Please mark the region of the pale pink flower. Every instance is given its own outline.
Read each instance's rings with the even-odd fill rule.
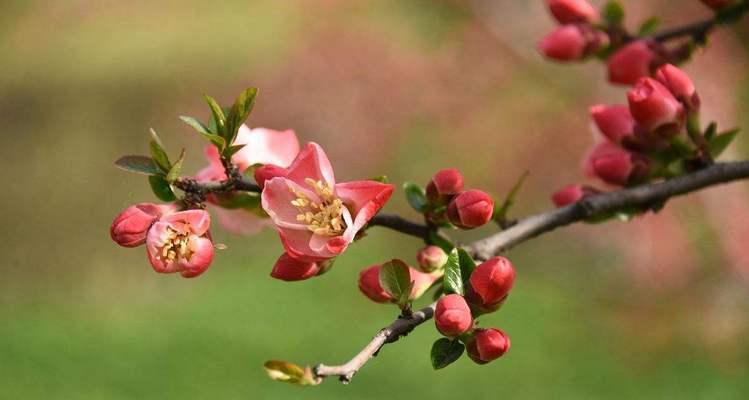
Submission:
[[[286,177],[276,177],[267,181],[261,197],[263,209],[267,212],[278,230],[284,247],[289,256],[298,260],[314,262],[329,259],[340,255],[354,239],[356,235],[380,209],[390,197],[394,186],[373,181],[356,181],[341,183],[336,183],[333,170],[326,155],[320,146],[315,143],[309,143],[302,150],[290,166]]]
[[[149,260],[155,271],[161,273],[172,273],[179,272],[182,276],[187,278],[197,276],[204,272],[210,265],[214,254],[214,247],[209,235],[210,215],[205,210],[187,210],[163,216],[149,229],[146,241],[147,252]]]

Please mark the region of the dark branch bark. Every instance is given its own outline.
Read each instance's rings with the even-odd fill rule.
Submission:
[[[714,17],[706,20],[697,22],[672,29],[663,31],[651,36],[652,39],[661,42],[663,42],[685,36],[690,36],[694,38],[701,38],[708,34],[711,30],[717,26],[717,21]]]
[[[374,216],[369,222],[369,226],[382,226],[409,235],[424,239],[428,237],[430,229],[427,225],[414,222],[405,219],[395,214],[380,213]]]

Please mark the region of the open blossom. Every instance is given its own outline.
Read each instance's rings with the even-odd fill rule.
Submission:
[[[144,244],[146,240],[147,232],[156,221],[163,215],[175,212],[177,208],[171,204],[166,204],[162,205],[150,203],[140,203],[129,207],[122,211],[114,220],[110,228],[110,237],[118,244],[125,247],[135,247]]]
[[[267,212],[277,229],[286,252],[292,258],[303,261],[316,262],[332,258],[341,254],[354,239],[356,235],[380,209],[390,197],[394,189],[392,185],[371,181],[358,181],[337,183],[330,162],[321,147],[315,143],[308,143],[288,168],[288,174],[284,177],[276,177],[265,182],[265,186],[261,196],[263,209]]]
[[[149,260],[155,271],[162,273],[172,273],[179,272],[185,278],[198,276],[208,268],[213,258],[214,252],[213,244],[209,236],[210,216],[205,210],[188,210],[162,216],[149,230],[146,240],[147,251]]]
[[[379,277],[381,265],[377,264],[366,268],[360,272],[359,277],[358,286],[360,290],[366,297],[375,302],[380,303],[392,302],[394,300],[392,296],[385,291],[380,284]],[[409,273],[411,281],[413,284],[409,297],[410,300],[417,299],[427,291],[436,280],[440,278],[441,274],[432,274],[421,272],[409,266]]]
[[[632,85],[636,83],[639,78],[649,76],[654,62],[656,58],[656,53],[652,50],[650,41],[638,40],[624,46],[613,54],[607,62],[609,82],[626,85]]]
[[[476,329],[473,335],[466,343],[466,351],[469,357],[475,362],[479,364],[485,364],[494,360],[505,354],[510,349],[510,338],[502,330],[493,328],[487,329]]]
[[[243,174],[251,165],[264,164],[255,171],[255,178],[261,187],[265,180],[277,176],[281,176],[299,152],[299,142],[293,130],[277,131],[264,128],[249,129],[244,123],[239,129],[237,136],[233,143],[245,146],[232,156],[232,162]],[[247,210],[241,209],[229,209],[218,207],[212,207],[215,215],[223,226],[231,232],[238,234],[253,234],[258,232],[265,226],[271,225],[269,220]],[[197,173],[196,178],[200,182],[225,180],[227,178],[220,157],[218,149],[212,145],[206,147],[205,152],[209,165]],[[209,195],[208,201],[215,204],[217,199]]]
[[[567,24],[581,22],[593,22],[598,19],[599,16],[597,10],[586,0],[548,0],[547,3],[550,11],[557,21],[563,24]]]

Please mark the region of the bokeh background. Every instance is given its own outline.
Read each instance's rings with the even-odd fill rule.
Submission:
[[[122,154],[147,153],[148,128],[155,127],[173,154],[186,147],[190,172],[202,167],[202,140],[178,120],[178,115],[208,116],[200,95],[209,93],[226,103],[248,85],[262,89],[250,125],[295,130],[303,140],[315,140],[325,146],[341,180],[387,174],[392,182],[426,182],[434,171],[447,166],[463,169],[469,184],[502,196],[525,170],[532,172],[514,210],[516,217],[550,208],[549,195],[555,188],[582,179],[578,163],[591,139],[587,107],[597,102],[623,102],[625,89],[607,86],[604,71],[597,63],[563,66],[546,62],[535,52],[535,43],[554,26],[540,0],[457,0],[141,1],[72,0],[66,1],[4,1],[0,6],[0,149],[3,187],[0,246],[0,397],[10,399],[177,399],[200,398],[262,399],[555,398],[747,398],[749,391],[749,202],[746,184],[735,184],[671,202],[665,211],[629,222],[567,228],[525,244],[509,253],[520,274],[512,296],[501,312],[482,319],[484,324],[504,328],[512,337],[513,349],[503,360],[479,367],[464,358],[441,372],[431,370],[428,353],[437,332],[428,324],[400,342],[386,347],[346,388],[332,380],[317,388],[300,388],[270,381],[261,367],[265,360],[279,358],[305,364],[342,362],[352,356],[397,310],[365,301],[355,286],[359,269],[395,257],[413,261],[418,240],[375,229],[364,242],[354,245],[325,277],[290,285],[267,276],[282,247],[269,229],[254,237],[235,237],[216,227],[213,235],[226,246],[207,273],[192,281],[153,273],[142,250],[119,249],[107,236],[112,217],[131,203],[154,200],[144,178],[114,169],[112,161]],[[710,46],[688,66],[704,101],[704,115],[726,128],[748,123],[747,47],[749,24],[719,31]],[[710,15],[698,1],[625,1],[630,27],[657,13],[667,27]],[[742,137],[727,158],[749,156],[749,141]],[[401,193],[388,204],[388,210],[411,215]],[[490,229],[460,236],[466,240],[487,233]]]

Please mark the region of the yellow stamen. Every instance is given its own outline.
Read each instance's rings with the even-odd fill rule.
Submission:
[[[309,230],[315,234],[327,236],[338,236],[347,228],[343,216],[344,204],[339,198],[335,197],[333,187],[321,181],[316,181],[308,177],[305,182],[314,192],[320,201],[312,201],[303,193],[294,189],[290,189],[296,198],[290,203],[298,209],[299,213],[296,217],[296,221],[304,222]]]

